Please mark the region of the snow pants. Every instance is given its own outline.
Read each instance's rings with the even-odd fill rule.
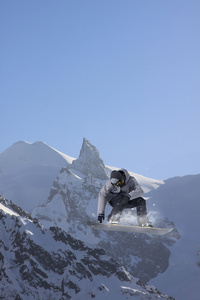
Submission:
[[[146,201],[141,197],[135,198],[137,199],[130,200],[126,203],[123,202],[124,196],[124,194],[116,194],[111,200],[109,203],[113,208],[111,212],[108,216],[108,221],[112,220],[113,221],[119,221],[120,217],[121,214],[124,209],[135,208],[136,206],[138,220],[140,218],[146,217],[147,216]]]

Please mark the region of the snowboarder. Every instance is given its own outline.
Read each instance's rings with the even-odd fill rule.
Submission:
[[[108,202],[113,208],[111,212],[108,216],[108,221],[111,223],[118,223],[123,209],[133,208],[136,207],[137,211],[138,225],[144,227],[152,227],[152,225],[149,221],[147,217],[146,202],[141,196],[144,192],[134,177],[130,176],[130,175],[126,169],[119,170],[113,170],[110,175],[110,178],[100,191],[99,195],[98,204],[98,209],[97,213],[98,217],[98,222],[102,223],[105,217],[105,207]]]

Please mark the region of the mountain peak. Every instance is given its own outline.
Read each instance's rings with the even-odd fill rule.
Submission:
[[[88,139],[83,138],[83,142],[79,157],[78,159],[73,161],[72,166],[72,168],[86,175],[87,175],[91,174],[93,177],[98,178],[104,180],[108,179],[109,174],[108,173],[102,159],[100,157],[99,152],[95,146],[90,143]]]
[[[49,197],[48,196],[53,181],[62,167],[66,167],[70,164],[72,159],[66,155],[65,155],[49,146],[45,143],[40,141],[34,143],[30,143],[23,141],[19,141],[0,154],[0,194],[5,197],[12,200],[26,211],[31,212],[33,208]],[[28,198],[29,201],[23,200]],[[35,192],[39,190],[39,193]]]

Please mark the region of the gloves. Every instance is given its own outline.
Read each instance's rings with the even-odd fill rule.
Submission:
[[[122,200],[122,204],[125,205],[129,202],[130,198],[129,194],[126,194]]]
[[[105,216],[104,215],[104,214],[99,214],[98,217],[98,222],[102,223],[102,219],[103,221]]]

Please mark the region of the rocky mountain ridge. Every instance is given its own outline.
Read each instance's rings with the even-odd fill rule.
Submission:
[[[94,177],[103,180],[107,180],[109,177],[109,172],[106,168],[100,156],[98,151],[95,146],[91,144],[88,140],[84,138],[83,141],[82,147],[80,151],[80,154],[78,159],[73,161],[71,167],[73,169],[74,169],[87,176],[87,175],[91,174]]]
[[[13,299],[17,300],[38,299],[103,299],[139,299],[143,300],[172,299],[172,298],[162,294],[152,286],[148,286],[133,277],[117,262],[107,255],[104,249],[87,244],[75,238],[70,234],[57,227],[51,227],[48,229],[43,229],[36,219],[32,218],[18,206],[0,197],[0,281],[1,281],[0,294],[1,299]]]

